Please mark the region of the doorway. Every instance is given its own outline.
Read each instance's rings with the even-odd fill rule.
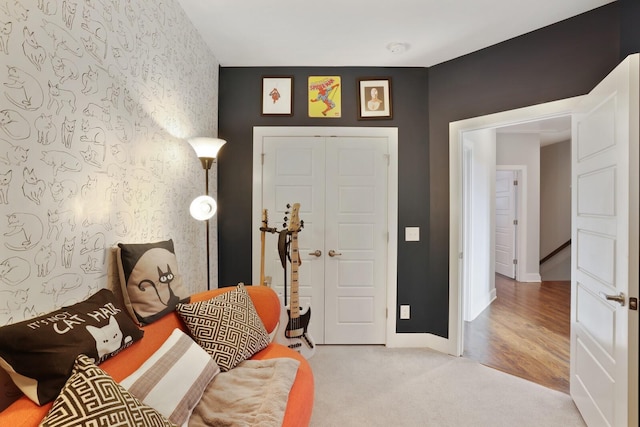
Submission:
[[[298,235],[300,250],[300,300],[302,307],[311,306],[310,333],[317,344],[385,344],[390,333],[386,312],[390,304],[390,289],[395,295],[395,277],[396,230],[397,130],[386,128],[310,128],[302,127],[266,128],[255,127],[254,132],[254,178],[253,204],[254,219],[259,224],[262,209],[267,209],[271,224],[280,230],[287,203],[300,203],[300,219],[304,221],[304,228]],[[277,250],[278,236],[266,235],[265,274],[273,277],[272,285],[284,300],[287,277]],[[253,276],[258,271],[260,234],[253,232]]]
[[[487,182],[495,184],[495,142],[498,129],[519,125],[525,125],[544,120],[562,116],[569,116],[582,97],[568,99],[461,121],[450,124],[450,272],[450,335],[453,339],[451,354],[462,355],[464,350],[464,308],[466,293],[464,282],[468,274],[467,269],[471,252],[467,246],[464,227],[466,222],[464,203],[464,176],[462,172],[464,165],[464,152],[468,146],[469,136],[484,134],[485,141],[484,145],[493,150],[494,165],[486,172],[491,175]],[[488,270],[485,275],[487,281],[495,281],[495,268],[493,255],[489,255]],[[494,254],[492,228],[484,244],[486,253]],[[539,282],[535,278],[522,273],[521,282]],[[527,258],[526,247],[519,246],[519,259]],[[539,263],[537,256],[527,261]],[[527,215],[524,208],[519,220],[523,222],[522,215]],[[526,201],[527,197],[521,191],[521,198]],[[489,215],[494,207],[488,207],[487,211]],[[463,260],[460,264],[457,259]],[[521,264],[518,269],[524,268]]]
[[[544,313],[544,307],[536,303],[550,292],[550,285],[569,291],[569,283],[541,283],[539,272],[540,230],[540,154],[542,145],[570,139],[571,119],[567,116],[534,120],[524,123],[472,131],[463,138],[465,154],[463,161],[463,194],[471,193],[472,197],[464,196],[463,213],[464,223],[468,225],[464,232],[466,242],[463,251],[467,272],[463,278],[465,315],[465,337],[464,354],[482,363],[530,379],[539,378],[539,383],[548,384],[547,377],[560,376],[564,379],[561,389],[568,393],[568,364],[569,344],[568,333],[560,339],[551,352],[544,341],[527,341],[528,337],[550,329],[530,314],[530,306],[534,312]],[[503,351],[511,356],[519,353],[522,366],[540,365],[534,372],[514,369],[509,358],[500,357]],[[563,331],[569,331],[568,298],[567,293],[566,316],[559,316],[557,320]],[[479,353],[477,337],[468,334],[479,334],[487,346]],[[523,345],[540,360],[528,360],[527,352],[520,351]],[[556,360],[552,357],[543,358],[548,354],[567,356]],[[495,345],[500,345],[501,351],[495,351]]]

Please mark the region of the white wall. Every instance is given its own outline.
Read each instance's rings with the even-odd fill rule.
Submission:
[[[541,187],[540,220],[540,255],[542,259],[571,238],[571,140],[541,147],[541,174],[540,183]],[[543,281],[556,280],[571,280],[571,251],[569,246],[540,266],[540,273]]]
[[[543,258],[571,238],[571,140],[541,147],[540,200],[540,254]]]
[[[526,184],[526,208],[526,216],[525,245],[518,255],[519,271],[519,280],[525,282],[537,282],[541,280],[539,272],[540,246],[540,141],[538,136],[533,134],[514,134],[498,133],[496,141],[496,165],[522,165],[526,167],[527,173]],[[517,244],[522,248],[521,242]]]
[[[496,136],[495,129],[486,129],[470,132],[465,132],[463,141],[464,147],[470,155],[470,174],[465,181],[468,185],[469,192],[466,196],[468,203],[464,207],[469,209],[464,213],[469,222],[469,231],[464,233],[467,237],[468,250],[464,251],[467,258],[466,294],[464,300],[464,321],[471,321],[487,307],[495,298],[495,222],[494,218],[495,204],[495,188]]]

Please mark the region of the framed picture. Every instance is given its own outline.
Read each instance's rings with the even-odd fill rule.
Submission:
[[[341,76],[308,76],[308,115],[312,118],[341,118]]]
[[[359,119],[392,119],[391,85],[391,78],[362,78],[358,80],[359,92],[358,101]]]
[[[261,115],[266,116],[293,116],[293,76],[264,76],[262,79],[262,106]]]

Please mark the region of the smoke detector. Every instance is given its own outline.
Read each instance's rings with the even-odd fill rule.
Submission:
[[[394,54],[401,54],[405,52],[408,48],[408,44],[404,43],[396,42],[394,42],[387,45],[387,50]]]

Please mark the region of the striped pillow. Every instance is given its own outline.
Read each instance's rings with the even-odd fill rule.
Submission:
[[[175,329],[162,346],[139,368],[120,383],[124,387],[141,401],[155,409],[177,425],[182,425],[187,422],[194,408],[201,398],[206,387],[221,370],[209,354],[180,329]]]

